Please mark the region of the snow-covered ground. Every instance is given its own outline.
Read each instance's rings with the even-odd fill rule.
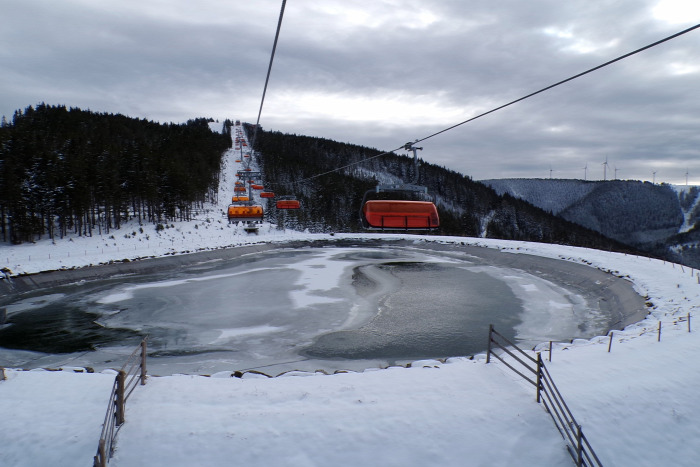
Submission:
[[[373,465],[390,466],[513,466],[572,466],[563,441],[547,413],[536,403],[533,389],[499,362],[486,365],[483,354],[472,359],[454,358],[445,362],[431,361],[415,362],[412,366],[336,374],[290,373],[273,379],[249,372],[239,379],[224,371],[209,377],[190,375],[150,377],[146,385],[135,390],[127,404],[126,423],[120,431],[113,466],[161,465],[166,466],[218,465],[277,466]],[[606,336],[555,345],[548,369],[603,464],[621,466],[696,465],[700,444],[700,358],[700,335],[689,331],[685,318],[700,306],[700,288],[697,271],[656,260],[594,250],[546,244],[454,237],[359,234],[314,234],[286,231],[265,223],[258,235],[248,235],[221,216],[231,197],[235,169],[234,154],[230,152],[219,197],[220,203],[194,221],[177,223],[158,233],[152,225],[129,224],[109,235],[71,238],[0,248],[0,264],[8,275],[85,266],[119,260],[231,247],[260,242],[287,242],[291,240],[405,238],[418,242],[462,243],[583,263],[629,279],[650,304],[650,317],[615,333],[610,354]],[[0,382],[0,466],[66,466],[89,465],[95,452],[114,376],[112,371],[90,374],[69,368],[59,371],[5,369],[7,379]],[[657,342],[658,322],[662,323],[661,342]]]

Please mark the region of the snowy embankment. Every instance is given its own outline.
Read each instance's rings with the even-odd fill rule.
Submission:
[[[337,374],[290,373],[273,379],[247,372],[240,380],[227,371],[210,377],[186,375],[150,377],[146,386],[136,388],[127,404],[126,423],[119,432],[113,466],[161,465],[166,466],[216,465],[279,466],[371,465],[394,466],[513,466],[572,466],[562,438],[541,406],[536,404],[534,390],[499,362],[486,365],[483,354],[472,359],[455,358],[443,363],[435,361],[415,362],[412,367]],[[310,240],[401,238],[420,242],[463,243],[584,263],[629,279],[650,304],[650,317],[615,334],[609,354],[607,337],[555,344],[549,371],[604,465],[694,465],[700,448],[700,410],[696,396],[700,381],[700,337],[681,320],[700,307],[700,288],[696,271],[655,260],[566,246],[472,238],[388,235],[318,235],[280,230],[266,223],[258,236],[248,236],[221,216],[231,193],[223,183],[218,204],[194,221],[174,223],[163,231],[133,223],[107,234],[1,247],[0,262],[8,276],[28,273],[249,244]],[[97,374],[77,373],[68,367],[63,372],[6,370],[7,380],[0,382],[0,466],[64,466],[91,465],[114,377],[112,370]],[[230,156],[222,178],[231,184],[236,169]],[[658,321],[662,321],[662,341],[657,342]]]

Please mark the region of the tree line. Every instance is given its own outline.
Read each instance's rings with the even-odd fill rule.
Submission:
[[[266,187],[278,194],[294,194],[304,207],[297,213],[277,212],[273,206],[269,216],[280,225],[312,231],[356,232],[361,230],[360,211],[365,193],[380,184],[415,183],[427,187],[438,207],[441,225],[438,234],[477,237],[484,237],[565,244],[620,251],[631,251],[630,247],[596,232],[553,215],[524,201],[508,195],[501,196],[488,186],[452,170],[422,161],[415,167],[412,157],[391,153],[383,155],[380,150],[319,138],[257,129],[255,148]],[[253,126],[245,126],[250,136]]]
[[[92,235],[93,231],[100,233],[119,227],[124,220],[137,217],[139,221],[157,223],[186,218],[201,204],[216,197],[222,154],[231,144],[229,120],[223,124],[229,134],[211,132],[206,119],[193,119],[184,124],[162,124],[115,114],[99,113],[61,106],[51,106],[43,104],[16,111],[11,122],[3,121],[0,127],[0,224],[2,239],[13,243],[30,242],[43,235],[63,237],[70,231],[82,235]]]

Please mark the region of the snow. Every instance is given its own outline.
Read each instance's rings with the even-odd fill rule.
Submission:
[[[180,466],[203,465],[290,466],[361,465],[406,466],[442,465],[447,466],[568,466],[573,464],[548,414],[535,401],[534,389],[498,361],[486,365],[484,355],[412,363],[411,368],[397,367],[333,374],[290,372],[272,379],[252,372],[235,379],[228,371],[206,377],[198,375],[150,376],[146,385],[137,387],[127,403],[126,420],[118,435],[112,466]],[[700,286],[696,270],[652,259],[581,248],[479,238],[366,234],[313,234],[281,230],[265,223],[259,235],[247,235],[220,216],[231,195],[222,185],[218,205],[191,222],[179,222],[161,232],[133,223],[104,235],[38,241],[33,244],[0,247],[0,264],[8,275],[93,265],[126,258],[134,259],[261,243],[284,243],[295,240],[378,239],[407,239],[417,243],[467,244],[582,263],[629,279],[650,304],[649,317],[614,334],[610,353],[607,336],[554,344],[551,363],[545,362],[563,396],[603,464],[620,466],[695,465],[700,446],[700,404],[696,403],[700,379],[700,335],[688,331],[687,314],[695,315],[700,303]],[[115,374],[110,370],[92,374],[65,367],[60,371],[6,369],[7,380],[0,382],[0,466],[60,466],[91,465]],[[329,265],[315,256],[299,278],[315,292],[297,297],[297,301],[319,303],[341,273],[342,264]],[[567,305],[577,311],[577,303],[565,303],[548,286],[519,278],[513,288],[523,294],[546,293],[553,311]],[[218,340],[244,333],[275,333],[273,326],[258,326],[247,329],[224,329]],[[229,184],[236,169],[230,156],[225,172]],[[8,307],[8,314],[19,312],[32,303],[21,303]],[[323,265],[323,275],[313,275],[313,266]],[[662,325],[661,341],[657,341],[659,321]]]
[[[336,302],[342,300],[338,298],[324,297],[322,294],[337,287],[339,282],[339,277],[345,273],[346,268],[351,262],[332,261],[327,260],[332,253],[327,251],[327,254],[321,257],[314,257],[306,261],[302,261],[292,266],[300,272],[300,276],[295,285],[301,286],[301,290],[293,291],[291,297],[297,309],[319,304]]]
[[[697,217],[696,211],[700,205],[700,196],[693,192],[697,190],[697,186],[693,186],[671,185],[681,200],[685,197],[690,196],[694,196],[693,202],[688,208],[684,208],[681,202],[681,210],[684,217],[684,221],[677,233],[686,233],[694,228]]]

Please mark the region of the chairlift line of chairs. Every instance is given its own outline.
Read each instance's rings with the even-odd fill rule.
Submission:
[[[412,184],[399,184],[397,185],[379,185],[373,190],[368,191],[363,197],[360,215],[363,228],[372,230],[430,231],[440,227],[439,215],[436,206],[428,194],[426,187]],[[239,209],[235,206],[229,206],[229,219],[259,217],[262,221],[262,206],[247,204],[247,210]],[[302,208],[295,196],[286,195],[278,198],[275,205],[278,210],[294,210]],[[270,199],[275,197],[275,193],[268,191],[261,191],[265,188],[251,178],[247,178],[247,182],[252,189],[260,190],[260,198]],[[420,149],[407,142],[405,149],[413,151],[417,174],[418,166],[416,154],[416,150]],[[234,189],[237,193],[247,191],[244,183],[237,181]],[[231,201],[250,202],[248,196],[234,196]],[[251,168],[247,167],[242,172],[252,172]],[[240,172],[237,176],[241,178]]]

